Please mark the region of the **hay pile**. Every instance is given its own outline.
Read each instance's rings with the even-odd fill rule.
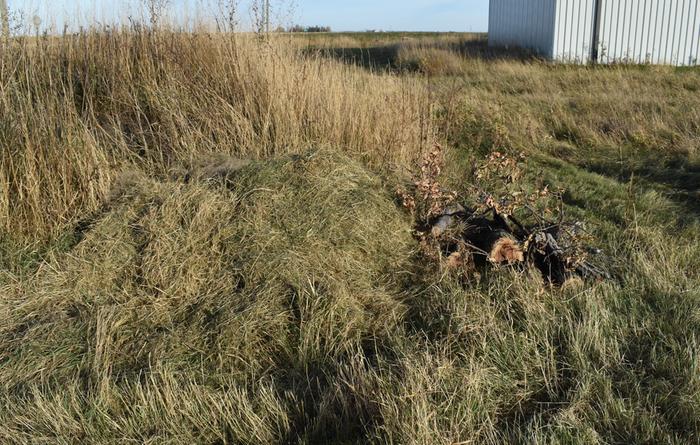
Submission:
[[[347,367],[366,360],[388,340],[405,313],[399,274],[412,252],[411,223],[383,189],[379,180],[358,164],[338,154],[322,151],[303,156],[257,163],[212,165],[187,174],[183,179],[157,182],[134,173],[122,179],[99,215],[81,229],[80,240],[72,249],[45,262],[31,279],[4,286],[0,307],[0,438],[3,443],[44,439],[53,443],[117,441],[199,443],[274,443],[294,437],[322,437],[325,411],[340,396],[336,387]]]

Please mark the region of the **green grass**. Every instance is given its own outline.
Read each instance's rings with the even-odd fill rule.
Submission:
[[[427,54],[434,48],[459,59],[460,72],[376,71],[376,65],[345,66],[333,53],[308,54],[305,41],[257,52],[245,42],[226,44],[173,35],[160,46],[142,35],[93,41],[54,53],[3,78],[8,89],[0,94],[10,113],[0,115],[0,145],[14,148],[0,156],[0,223],[0,413],[0,443],[194,443],[561,444],[700,443],[700,125],[700,70],[659,67],[571,67],[491,53],[465,36],[420,36],[423,42],[403,44]],[[475,162],[492,151],[525,152],[527,185],[563,186],[566,215],[586,222],[614,277],[607,282],[549,288],[538,274],[504,268],[482,271],[481,280],[466,282],[422,258],[411,234],[412,222],[392,193],[422,149],[440,140],[448,158],[443,181],[452,188],[466,194],[465,178]],[[118,40],[128,49],[131,84],[121,84],[106,56]],[[317,36],[316,46],[365,48],[365,35]],[[39,84],[57,81],[77,89],[61,96]],[[8,191],[24,193],[36,201],[11,201]],[[25,117],[36,131],[23,132],[16,117]],[[77,93],[87,75],[99,79]],[[25,72],[46,74],[27,82]],[[218,59],[225,49],[239,58]],[[209,82],[187,83],[191,75]],[[32,99],[50,107],[34,108]]]

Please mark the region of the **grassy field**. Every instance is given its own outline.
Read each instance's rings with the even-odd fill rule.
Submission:
[[[563,444],[700,443],[700,70],[646,66],[566,66],[546,63],[526,54],[488,49],[482,35],[332,34],[262,38],[244,35],[156,33],[140,29],[11,41],[0,54],[0,443],[125,443],[180,444],[360,443],[395,444]],[[400,206],[394,191],[436,143],[443,145],[447,160],[443,183],[469,198],[465,178],[478,160],[493,152],[524,153],[527,184],[563,189],[566,215],[587,222],[595,244],[607,255],[613,280],[555,288],[545,286],[538,275],[506,268],[483,271],[480,280],[466,281],[420,255],[410,216]]]

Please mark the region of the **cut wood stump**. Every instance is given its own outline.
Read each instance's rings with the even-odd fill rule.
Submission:
[[[459,205],[452,205],[430,223],[429,232],[436,238],[448,233],[459,238],[470,250],[477,264],[512,265],[523,263],[532,265],[537,268],[548,283],[561,287],[570,279],[577,277],[584,280],[601,280],[611,278],[607,272],[574,256],[561,246],[560,239],[561,227],[555,224],[549,224],[545,230],[539,227],[527,228],[511,216],[498,214],[495,210],[490,216],[480,215]],[[455,262],[462,255],[454,250],[454,246],[459,245],[453,241],[448,244],[446,253],[451,262]],[[577,228],[580,223],[574,224]]]

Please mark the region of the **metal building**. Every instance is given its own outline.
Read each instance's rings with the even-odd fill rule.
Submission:
[[[596,62],[601,63],[645,63],[687,66],[700,64],[700,0],[490,0],[489,27],[489,44],[496,46],[516,46],[531,49],[548,58],[559,61],[578,63]]]

